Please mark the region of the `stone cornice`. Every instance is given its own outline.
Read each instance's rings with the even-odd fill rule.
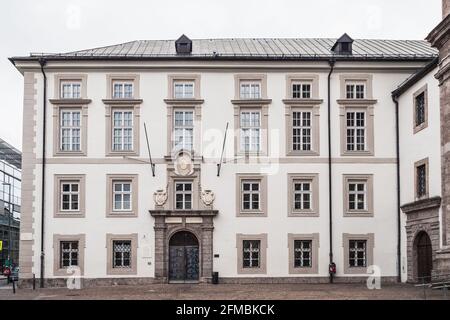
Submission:
[[[235,99],[231,100],[231,103],[235,105],[260,105],[271,104],[272,100],[273,99]]]
[[[297,106],[295,105],[303,106],[314,105],[318,105],[323,103],[323,99],[283,99],[282,102],[287,105],[288,105]]]
[[[49,101],[51,104],[58,105],[86,105],[91,103],[93,101],[90,99],[49,99]]]
[[[141,99],[102,99],[102,102],[107,105],[135,105],[140,104],[144,101]]]
[[[430,42],[432,46],[437,48],[440,49],[443,45],[447,41],[450,39],[450,35],[449,31],[450,27],[450,15],[448,15],[427,35],[426,40]]]
[[[173,105],[199,105],[204,103],[204,99],[164,99],[164,101],[166,104]]]
[[[208,209],[204,210],[167,210],[158,209],[154,210],[149,210],[150,215],[154,217],[213,217],[217,215],[218,214],[218,210],[212,210]]]
[[[406,214],[423,210],[426,210],[436,208],[440,206],[441,204],[441,197],[439,196],[435,196],[437,197],[428,198],[405,204],[401,207],[402,211]]]
[[[338,104],[345,105],[373,105],[377,103],[377,100],[375,99],[338,99],[337,102]]]

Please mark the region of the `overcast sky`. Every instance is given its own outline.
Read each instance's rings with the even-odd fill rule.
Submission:
[[[144,39],[175,39],[183,33],[192,38],[259,37],[338,37],[346,31],[353,38],[403,39],[423,39],[441,19],[441,0],[219,0],[64,0],[16,0],[2,2],[0,13],[0,137],[20,149],[22,142],[22,119],[23,77],[6,58],[13,56],[27,55],[31,52],[63,52]]]

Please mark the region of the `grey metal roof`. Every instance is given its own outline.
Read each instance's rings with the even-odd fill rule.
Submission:
[[[434,58],[437,54],[437,50],[431,47],[428,42],[421,40],[387,40],[365,39],[355,39],[353,43],[353,56],[337,56],[330,50],[337,39],[329,38],[234,38],[228,39],[192,39],[192,53],[187,55],[176,54],[175,45],[175,40],[138,40],[120,44],[64,53],[48,54],[33,54],[28,57],[22,57],[10,58],[16,60],[44,57],[51,59],[126,59],[159,58],[195,58],[206,59],[211,58],[240,59],[323,59],[333,57],[345,59],[357,59],[426,60]]]
[[[7,143],[7,142],[0,138],[0,160],[3,160],[21,170],[22,154],[22,153],[14,147]]]

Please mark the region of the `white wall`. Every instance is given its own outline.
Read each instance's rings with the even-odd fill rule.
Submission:
[[[425,158],[429,159],[429,197],[441,196],[441,169],[440,134],[440,112],[438,80],[434,76],[439,69],[435,68],[400,96],[399,100],[400,136],[400,164],[401,186],[401,205],[407,204],[415,201],[415,181],[414,163]],[[427,85],[428,111],[428,126],[420,131],[414,134],[413,128],[414,118],[414,93],[425,85]],[[402,213],[402,255],[402,280],[406,281],[407,274],[406,261],[406,232],[404,227],[406,224],[406,215]],[[439,215],[441,218],[441,211],[439,208]]]
[[[214,259],[214,270],[219,271],[221,276],[237,277],[236,233],[250,234],[268,233],[267,276],[299,276],[288,274],[288,233],[320,233],[319,276],[327,276],[329,247],[328,224],[327,107],[327,65],[317,64],[314,71],[298,69],[294,71],[319,74],[319,95],[324,101],[320,108],[320,156],[311,158],[310,163],[276,163],[270,167],[272,174],[268,178],[268,218],[237,218],[235,211],[235,174],[260,171],[262,165],[225,163],[222,167],[221,177],[216,176],[216,164],[222,144],[222,135],[226,122],[231,123],[226,148],[226,157],[231,158],[233,154],[233,106],[229,101],[234,98],[234,74],[243,72],[235,69],[226,69],[219,71],[189,70],[201,75],[201,96],[205,101],[202,107],[202,130],[204,135],[213,136],[219,132],[213,143],[219,152],[212,156],[206,153],[209,143],[203,143],[205,162],[202,166],[201,179],[203,188],[212,190],[216,193],[215,209],[219,209],[219,214],[214,220],[214,253],[221,256]],[[85,164],[81,165],[47,164],[45,245],[46,257],[46,277],[53,277],[53,234],[86,234],[85,277],[106,277],[106,233],[139,233],[138,264],[138,277],[152,277],[154,273],[154,220],[147,211],[154,208],[152,197],[154,190],[166,187],[166,165],[158,164],[156,168],[156,178],[152,178],[149,165],[136,162],[135,164]],[[390,93],[413,71],[407,70],[377,71],[375,64],[369,64],[373,75],[373,95],[378,101],[374,108],[375,136],[375,157],[361,157],[360,163],[344,163],[339,162],[333,164],[333,249],[338,275],[343,275],[342,233],[375,233],[374,263],[380,267],[383,276],[396,276],[396,227],[395,112]],[[140,123],[140,158],[145,159],[147,154],[143,124],[145,120],[149,133],[152,156],[157,160],[166,156],[166,105],[163,99],[167,98],[167,74],[181,72],[177,70],[164,72],[144,70],[140,74],[140,90],[142,99]],[[92,101],[88,108],[88,159],[105,158],[105,107],[101,99],[106,98],[106,74],[119,72],[92,72],[84,70],[74,70],[70,73],[88,73],[87,94]],[[53,219],[53,174],[82,173],[86,174],[86,217],[79,219]],[[106,173],[139,174],[139,214],[137,218],[105,218]],[[293,218],[287,216],[287,173],[319,173],[320,216],[315,218]],[[273,130],[273,139],[269,144],[271,159],[285,158],[285,107],[281,100],[285,97],[285,72],[262,69],[255,72],[267,74],[268,95],[272,100],[269,110],[269,130]],[[342,174],[360,174],[370,173],[374,175],[374,218],[343,217]],[[362,69],[347,69],[340,71],[338,63],[332,77],[332,156],[340,159],[340,139],[339,106],[336,102],[340,94],[339,74],[344,73],[369,72],[363,62],[353,67]],[[36,179],[35,245],[35,257],[34,270],[38,274],[39,264],[40,174]],[[47,114],[47,158],[52,159],[53,105],[49,104]],[[53,99],[54,73],[48,72],[48,97]],[[42,118],[38,118],[37,152],[40,159],[40,147]],[[413,152],[427,152],[402,144],[402,151],[418,157]],[[150,247],[151,259],[142,258],[144,247]],[[434,95],[429,87],[430,107],[437,106]],[[407,115],[401,116],[402,126],[413,124],[411,119],[403,120]],[[42,83],[41,79],[38,83],[38,101],[41,101]],[[430,167],[437,171],[437,160],[430,159]],[[430,111],[429,129],[436,120]],[[402,199],[408,199],[405,186]],[[440,183],[433,178],[432,185]],[[422,137],[426,141],[432,137]],[[433,193],[438,191],[432,186]],[[371,158],[371,163],[364,162]]]

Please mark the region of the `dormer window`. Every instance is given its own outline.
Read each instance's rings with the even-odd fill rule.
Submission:
[[[64,99],[80,99],[81,97],[81,82],[75,81],[77,82],[71,81],[61,81],[61,98]]]
[[[127,81],[114,81],[113,84],[113,90],[112,95],[114,99],[129,98],[133,98],[133,82]]]
[[[307,99],[311,98],[311,91],[312,87],[311,83],[305,83],[293,82],[292,85],[292,98],[297,99],[297,98],[302,99]]]
[[[190,54],[192,51],[192,42],[188,37],[183,34],[180,38],[175,41],[175,46],[177,54]]]
[[[342,55],[351,55],[352,53],[352,47],[353,39],[345,33],[335,42],[335,43],[331,49],[335,54]]]

